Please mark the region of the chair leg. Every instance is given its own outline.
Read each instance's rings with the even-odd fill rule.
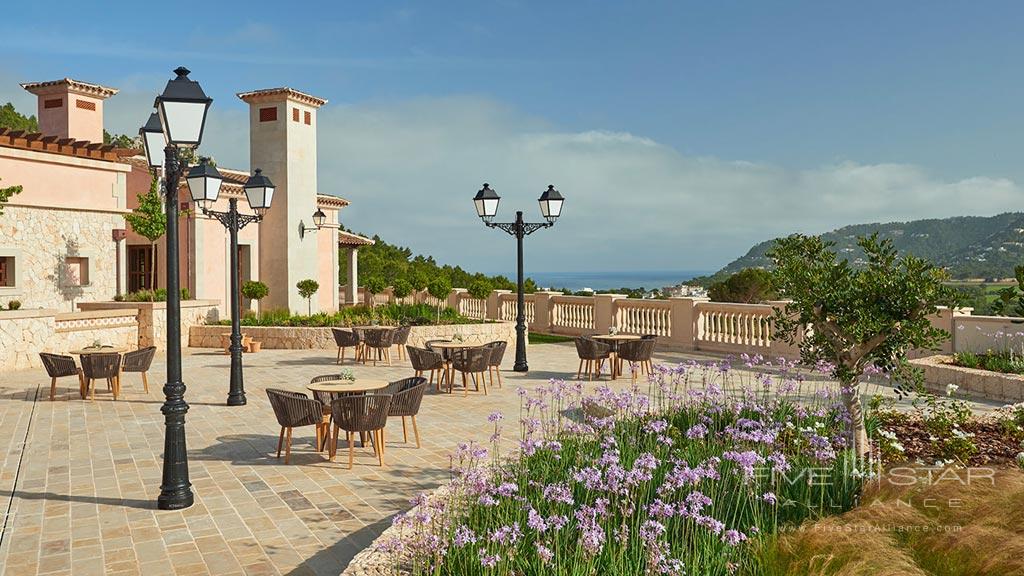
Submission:
[[[482,371],[480,374],[480,384],[482,385],[484,394],[485,396],[488,395],[487,382],[484,378],[484,375]]]
[[[385,433],[383,429],[377,431],[380,442],[378,453],[378,459],[380,467],[384,467]]]
[[[389,367],[392,366],[391,356],[390,352],[391,352],[390,348],[384,349],[384,353],[386,358],[387,364]]]
[[[142,372],[142,379],[144,386],[144,391],[147,395],[149,393],[148,380],[148,376],[146,371]]]
[[[414,432],[414,436],[416,441],[416,447],[421,448],[420,437],[418,430],[418,427],[415,414],[411,419]]]
[[[337,353],[336,364],[340,364],[341,362],[341,357],[343,349],[343,348],[339,346],[338,349]]]
[[[290,451],[292,436],[292,428],[288,426],[286,435],[285,458],[284,463],[287,464],[289,463],[290,455]]]
[[[403,440],[403,443],[408,443],[406,417],[402,415]]]
[[[351,432],[345,432],[348,440],[348,469],[351,470],[353,466],[354,446],[354,434]]]
[[[81,368],[79,368],[78,373],[80,397],[85,400],[86,394],[86,385],[84,376],[83,372]]]
[[[315,447],[318,452],[321,446],[322,430],[322,424],[315,424]]]
[[[95,398],[95,385],[93,379],[87,379],[87,387],[89,391],[90,397],[90,401],[94,402]]]
[[[577,380],[581,379],[581,375],[583,370],[584,360],[581,358],[579,362],[578,370],[577,375]]]
[[[501,370],[500,365],[499,366],[495,366],[495,371],[497,375],[498,383],[498,387],[501,388],[503,387],[503,383],[501,374]]]
[[[468,387],[467,374],[464,372],[462,372],[462,378],[464,389],[464,396],[468,396]]]
[[[276,457],[280,459],[285,432],[285,427],[282,426],[280,431],[279,440],[277,448],[277,453]]]
[[[337,450],[337,445],[339,430],[339,428],[336,424],[333,428],[333,433],[330,441],[329,448],[329,461],[334,461]],[[348,437],[348,433],[346,431],[346,437]]]
[[[58,378],[54,377],[51,380],[50,395],[49,397],[50,401],[53,401],[55,397],[56,385],[57,379]]]

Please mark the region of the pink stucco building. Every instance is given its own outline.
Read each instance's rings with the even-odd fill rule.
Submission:
[[[149,190],[151,175],[144,159],[137,152],[103,145],[103,101],[117,93],[117,89],[66,79],[21,85],[38,97],[39,133],[29,134],[0,128],[0,186],[22,185],[23,191],[9,200],[0,219],[0,305],[18,299],[25,308],[73,309],[78,302],[110,300],[119,294],[152,287],[151,270],[156,267],[156,288],[164,286],[164,239],[158,241],[154,259],[148,240],[134,233],[123,218],[137,203],[136,196]],[[307,306],[294,285],[300,280],[312,277],[321,285],[312,303],[313,311],[332,311],[355,300],[355,282],[348,282],[352,294],[339,294],[338,248],[350,251],[348,278],[357,279],[357,248],[372,241],[340,230],[340,212],[349,202],[339,197],[320,193],[317,186],[316,115],[327,101],[286,87],[238,94],[250,106],[250,166],[261,169],[277,186],[274,204],[262,222],[246,226],[239,234],[240,279],[259,279],[271,288],[262,309],[283,308],[305,313]],[[180,221],[181,284],[196,298],[229,302],[229,237],[220,223],[189,206]],[[249,210],[241,188],[251,172],[219,166],[225,181],[216,210],[226,210],[229,197],[241,198],[240,209]],[[327,214],[326,223],[318,230],[311,221],[317,208]],[[184,188],[180,198],[190,197]],[[243,301],[244,309],[254,305]]]

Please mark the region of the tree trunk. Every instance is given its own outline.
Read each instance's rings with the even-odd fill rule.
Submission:
[[[151,254],[150,269],[151,282],[150,291],[151,301],[155,301],[155,295],[157,276],[156,262],[157,250],[157,246],[155,241],[151,241]]]
[[[859,382],[855,379],[847,382],[841,381],[842,391],[842,399],[845,407],[848,411],[851,420],[850,441],[856,455],[865,456],[871,451],[867,435],[862,407]]]

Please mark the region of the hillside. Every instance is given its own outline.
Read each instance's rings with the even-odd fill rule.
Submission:
[[[1005,278],[1013,276],[1013,267],[1024,262],[1024,213],[1012,212],[989,217],[970,216],[898,222],[851,225],[823,234],[823,238],[835,242],[835,250],[856,264],[864,256],[856,245],[856,238],[876,232],[883,238],[890,238],[901,254],[910,254],[927,259],[948,269],[952,277],[958,279],[989,278]],[[714,281],[749,267],[767,267],[771,264],[765,255],[772,247],[773,239],[755,245],[743,256],[733,261],[711,277],[701,278],[702,284]]]

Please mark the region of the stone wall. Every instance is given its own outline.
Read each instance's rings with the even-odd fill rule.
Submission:
[[[952,384],[958,386],[957,395],[1008,403],[1024,402],[1024,376],[962,367],[949,364],[953,357],[946,355],[936,355],[910,361],[916,366],[923,369],[926,388],[937,394],[945,394],[947,385]]]
[[[138,325],[135,313],[130,310],[115,310],[61,314],[53,310],[0,311],[0,372],[41,367],[39,352],[47,352],[65,354],[70,350],[86,347],[97,342],[131,349],[135,348],[138,341]]]
[[[13,256],[15,260],[15,287],[0,287],[0,303],[6,304],[11,299],[21,300],[24,308],[42,308],[70,312],[78,302],[112,298],[116,291],[116,246],[112,239],[112,229],[125,227],[125,221],[120,214],[47,208],[12,206],[8,205],[0,219],[0,256]],[[69,257],[88,258],[88,284],[80,287],[66,262]]]
[[[438,339],[451,339],[458,334],[467,344],[476,345],[499,340],[507,341],[512,346],[515,341],[514,323],[504,322],[491,322],[479,324],[429,326],[416,326],[412,328],[408,342],[412,346],[422,347],[426,341]],[[262,348],[275,349],[336,349],[336,345],[330,328],[308,327],[252,327],[242,326],[242,333],[262,343]],[[230,333],[230,326],[208,325],[196,325],[191,328],[189,345],[193,347],[210,348],[218,348],[222,346],[222,336]]]
[[[139,329],[138,347],[144,347],[155,345],[160,350],[166,349],[166,333],[167,325],[166,302],[92,302],[79,305],[84,310],[132,310],[138,317]],[[219,300],[188,300],[181,302],[181,345],[186,348],[189,344],[189,335],[191,327],[219,321]]]

